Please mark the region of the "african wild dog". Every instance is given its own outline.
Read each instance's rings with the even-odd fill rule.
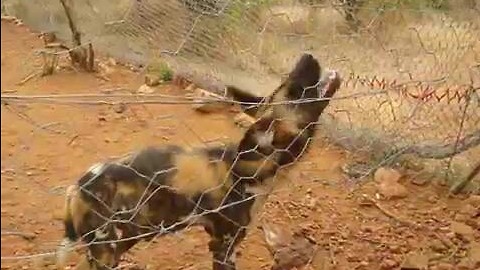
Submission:
[[[317,119],[329,101],[314,101],[310,103],[272,105],[246,133],[240,143],[192,149],[187,149],[177,146],[149,147],[122,159],[98,164],[91,167],[78,183],[67,190],[64,221],[65,231],[64,243],[59,251],[60,263],[64,262],[66,251],[80,237],[88,246],[88,252],[75,269],[110,269],[117,266],[121,256],[139,241],[151,239],[156,236],[180,230],[190,225],[202,225],[210,236],[209,247],[213,257],[213,270],[236,269],[234,259],[235,247],[245,238],[247,226],[251,223],[254,212],[262,201],[257,199],[258,190],[271,186],[278,168],[291,163],[300,156],[314,132],[310,127]],[[270,103],[309,98],[317,98],[321,96],[317,86],[320,76],[320,66],[312,56],[304,54],[286,81],[269,97]],[[326,96],[332,96],[338,87],[338,78],[335,73],[326,84]]]
[[[268,97],[254,97],[239,89],[230,89],[230,95],[239,100],[258,104],[259,108],[255,110],[251,108],[244,108],[247,113],[259,119],[247,130],[239,144],[238,151],[242,153],[240,159],[244,161],[248,159],[264,161],[263,156],[269,156],[270,159],[274,159],[275,168],[290,164],[300,157],[315,133],[317,121],[328,104],[330,99],[340,87],[341,80],[336,71],[330,71],[320,80],[321,68],[317,60],[311,54],[304,54],[286,80]],[[270,144],[265,142],[270,140]]]
[[[238,100],[259,105],[258,109],[247,111],[251,108],[243,108],[246,113],[259,118],[246,131],[238,147],[238,159],[242,165],[242,174],[240,178],[247,182],[246,191],[248,195],[257,197],[252,207],[252,213],[263,204],[273,189],[278,184],[275,180],[278,170],[292,164],[301,157],[308,147],[310,141],[315,134],[316,126],[320,116],[328,104],[330,99],[340,87],[341,80],[336,71],[330,71],[320,80],[321,68],[317,60],[311,54],[304,54],[300,59],[285,81],[268,97],[254,97],[239,89],[231,88],[228,94]],[[262,193],[265,196],[257,196]]]

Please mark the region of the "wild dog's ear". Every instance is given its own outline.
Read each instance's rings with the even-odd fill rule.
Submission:
[[[321,67],[318,61],[310,54],[304,53],[300,58],[293,69],[290,73],[288,77],[289,80],[298,84],[304,88],[311,86],[313,86],[317,84],[320,78],[321,72]]]

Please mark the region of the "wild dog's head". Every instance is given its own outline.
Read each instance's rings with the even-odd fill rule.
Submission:
[[[267,127],[271,128],[275,125],[265,124],[268,120],[278,122],[280,121],[284,127],[288,122],[295,134],[299,129],[303,129],[307,125],[317,121],[319,117],[328,104],[330,100],[339,88],[341,83],[340,77],[336,71],[332,70],[327,71],[321,78],[322,69],[318,61],[310,54],[305,53],[300,58],[288,76],[282,83],[270,96],[265,98],[261,109],[257,115],[260,123],[252,128],[260,131]]]
[[[286,80],[275,90],[270,99],[269,110],[263,115],[268,115],[277,121],[281,121],[283,125],[289,122],[293,132],[299,132],[295,129],[302,129],[314,122],[318,121],[319,117],[328,104],[330,99],[339,88],[341,82],[340,77],[336,71],[328,71],[321,77],[322,69],[318,61],[310,54],[303,54],[298,61]]]
[[[340,87],[340,77],[336,71],[329,71],[320,79],[321,67],[317,60],[310,54],[303,54],[287,78],[274,92],[265,106],[266,109],[259,119],[249,128],[239,146],[239,152],[251,152],[243,158],[260,159],[275,152],[282,151],[276,158],[278,165],[284,165],[298,158],[304,150],[310,138],[315,134],[315,124],[328,104],[330,99]]]

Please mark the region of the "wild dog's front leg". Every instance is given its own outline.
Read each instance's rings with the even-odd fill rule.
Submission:
[[[213,261],[213,270],[236,270],[235,257],[235,249],[238,245],[246,236],[246,226],[240,226],[232,220],[220,214],[215,214],[207,218],[212,222],[207,226],[205,228],[207,232],[211,237],[209,244],[209,249],[212,253]]]
[[[113,249],[104,244],[96,244],[88,247],[87,254],[84,255],[74,269],[77,270],[104,270],[111,269],[115,268],[118,264],[118,262],[115,262],[114,259],[115,258]]]
[[[75,268],[77,270],[105,270],[114,268],[118,265],[119,261],[115,253],[117,237],[114,231],[113,226],[109,226],[109,228],[105,230],[97,229],[93,231],[94,233],[87,234],[85,237],[85,241],[88,245],[87,249],[87,253],[85,256]]]

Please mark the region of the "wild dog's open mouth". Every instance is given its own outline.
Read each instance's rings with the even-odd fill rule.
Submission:
[[[332,97],[333,95],[339,87],[340,79],[338,72],[335,70],[326,70],[319,82],[318,89],[317,87],[319,94],[319,98],[325,98]]]

